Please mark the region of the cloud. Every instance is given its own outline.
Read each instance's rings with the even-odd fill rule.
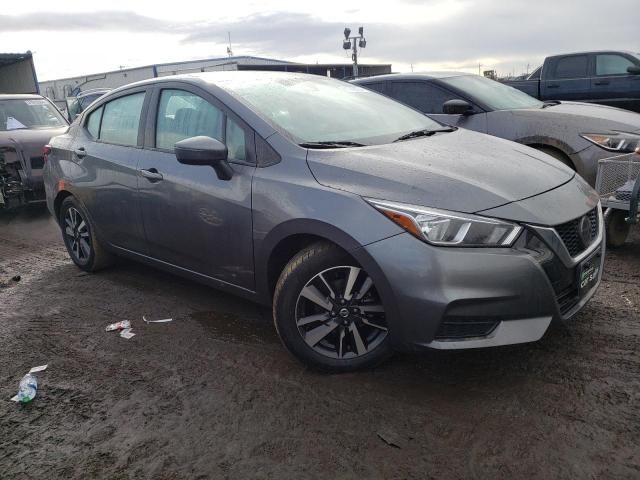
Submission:
[[[541,0],[534,2],[519,0],[458,0],[457,5],[463,6],[442,20],[433,21],[439,3],[403,0],[412,7],[421,6],[425,17],[415,16],[409,23],[397,24],[381,22],[367,22],[365,28],[368,44],[363,53],[363,61],[382,61],[392,63],[446,65],[458,68],[467,68],[481,60],[492,65],[525,64],[531,59],[536,61],[549,54],[590,49],[637,49],[637,23],[633,14],[635,0],[608,0],[605,10],[600,0],[563,1]],[[342,32],[347,22],[323,20],[309,13],[293,12],[266,12],[232,20],[189,22],[172,22],[123,11],[105,11],[90,13],[62,13],[44,12],[12,16],[0,15],[3,33],[15,31],[51,31],[55,32],[84,31],[147,33],[173,35],[181,45],[226,44],[227,32],[231,32],[234,51],[284,58],[312,58],[322,55],[342,56]],[[401,2],[392,6],[397,14],[403,7]]]
[[[162,20],[125,11],[101,11],[89,13],[85,12],[76,13],[50,12],[29,13],[18,15],[0,15],[1,32],[47,31],[52,32],[85,31],[105,31],[146,32],[176,33],[176,29],[185,28]]]

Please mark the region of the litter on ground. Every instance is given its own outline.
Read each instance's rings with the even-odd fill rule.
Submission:
[[[147,323],[165,323],[173,321],[173,319],[172,318],[153,320],[148,320],[144,315],[143,317],[143,321]]]
[[[106,329],[107,332],[120,330],[129,329],[131,328],[131,324],[129,320],[126,320],[114,323],[107,326]]]
[[[133,333],[131,328],[126,328],[120,332],[120,335],[122,338],[129,339],[136,335]]]

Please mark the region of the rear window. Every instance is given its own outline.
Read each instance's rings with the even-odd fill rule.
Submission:
[[[13,99],[0,101],[0,131],[6,131],[24,129],[39,129],[56,128],[64,126],[67,124],[59,112],[50,102],[43,98],[36,98],[34,99]]]
[[[563,79],[576,78],[583,78],[588,76],[588,55],[579,55],[577,56],[565,57],[557,60],[553,78]]]

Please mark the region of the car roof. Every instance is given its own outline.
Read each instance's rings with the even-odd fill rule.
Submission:
[[[103,94],[111,91],[113,89],[107,88],[97,88],[93,89],[87,90],[80,92],[77,96],[77,98],[83,97],[85,96],[99,94]]]
[[[110,91],[109,93],[117,93],[124,90],[135,87],[180,81],[194,84],[202,86],[210,85],[219,87],[223,90],[227,90],[223,84],[241,78],[254,78],[258,77],[267,80],[301,78],[326,79],[327,77],[312,74],[293,72],[269,71],[257,71],[253,70],[239,71],[235,70],[233,71],[219,71],[191,73],[152,78],[125,85]]]
[[[435,72],[395,73],[368,77],[352,80],[352,82],[357,84],[374,83],[389,80],[413,80],[436,79],[449,78],[463,76],[475,76],[475,74],[465,73],[467,72],[449,71],[437,71]]]
[[[39,99],[43,99],[44,97],[40,95],[34,94],[0,94],[0,101],[5,100],[20,100]]]
[[[546,58],[553,58],[566,56],[581,55],[601,54],[614,53],[621,53],[634,55],[636,56],[640,54],[640,52],[636,52],[629,50],[594,50],[590,51],[581,51],[564,53],[558,54],[550,55]]]

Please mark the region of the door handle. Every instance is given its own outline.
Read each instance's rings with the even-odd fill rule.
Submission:
[[[75,155],[79,158],[83,158],[87,155],[86,151],[84,147],[80,147],[76,149],[75,150]]]
[[[554,88],[558,88],[561,86],[557,84],[550,84],[552,85],[547,85],[547,88],[551,89]]]
[[[162,181],[163,179],[163,175],[156,170],[158,169],[152,168],[148,169],[142,169],[138,170],[141,176],[148,179],[149,181],[154,182]]]
[[[594,84],[597,85],[609,85],[610,83],[610,81],[595,81]]]

